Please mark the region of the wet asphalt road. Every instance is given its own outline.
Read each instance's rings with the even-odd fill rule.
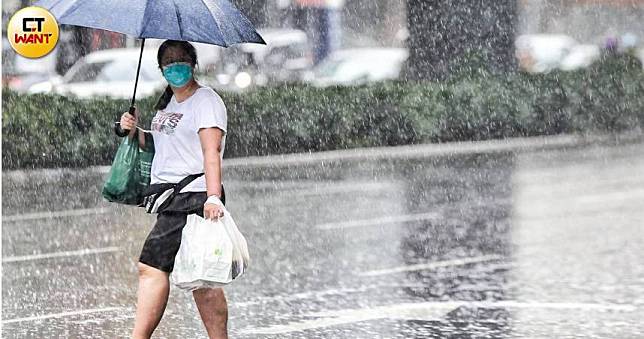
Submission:
[[[562,150],[445,156],[406,160],[340,161],[278,167],[229,167],[224,172],[228,207],[249,242],[253,267],[243,278],[226,288],[230,309],[229,327],[231,338],[644,338],[644,143],[631,143],[622,145],[598,145]],[[2,338],[126,338],[132,327],[137,280],[135,262],[154,218],[139,209],[106,204],[99,195],[104,174],[96,169],[35,172],[9,172],[3,174],[2,281]],[[155,334],[155,338],[206,338],[191,295],[173,288],[165,316]]]

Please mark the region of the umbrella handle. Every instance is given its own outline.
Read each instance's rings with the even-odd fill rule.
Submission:
[[[127,136],[130,140],[138,136],[139,144],[141,148],[145,148],[145,138],[144,133],[137,133],[137,126],[131,130],[126,129],[122,129],[119,122],[115,122],[114,130],[118,137],[123,137]],[[128,112],[136,117],[136,111],[134,106],[130,106],[129,110]]]
[[[136,119],[138,118],[135,113],[136,111],[135,106],[131,105],[129,109],[129,114],[133,115],[135,118]],[[128,132],[128,136],[131,138],[129,139],[133,138],[136,132],[136,126],[134,129],[130,130],[124,130]]]

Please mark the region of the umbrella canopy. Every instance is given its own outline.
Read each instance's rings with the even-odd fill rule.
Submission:
[[[59,24],[63,24],[94,28],[118,32],[142,39],[141,56],[146,38],[168,39],[206,43],[226,47],[239,43],[265,43],[252,24],[234,5],[227,0],[69,0],[40,0],[33,5],[47,9],[55,16]],[[141,61],[140,57],[136,75],[130,113],[134,113],[134,105]]]
[[[207,43],[227,47],[234,44],[247,42],[264,44],[264,41],[256,31],[251,22],[231,3],[227,0],[73,0],[40,0],[33,5],[48,9],[56,18],[59,24],[66,24],[107,30],[122,33],[139,38],[153,38],[189,41]]]

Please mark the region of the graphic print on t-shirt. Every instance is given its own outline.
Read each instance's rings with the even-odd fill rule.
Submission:
[[[179,122],[183,116],[183,114],[174,112],[169,112],[161,111],[156,114],[152,121],[151,126],[151,130],[155,131],[170,135],[174,134],[176,128]]]

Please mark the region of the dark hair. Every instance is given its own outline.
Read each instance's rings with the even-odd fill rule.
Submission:
[[[158,66],[161,70],[161,64],[162,58],[166,50],[170,47],[178,47],[184,50],[190,58],[192,66],[196,66],[197,62],[197,55],[196,50],[193,45],[188,42],[184,41],[170,40],[165,40],[160,46],[158,50],[157,57]],[[161,110],[166,108],[172,97],[173,93],[171,87],[168,85],[162,94],[159,98],[155,106],[155,110]]]

